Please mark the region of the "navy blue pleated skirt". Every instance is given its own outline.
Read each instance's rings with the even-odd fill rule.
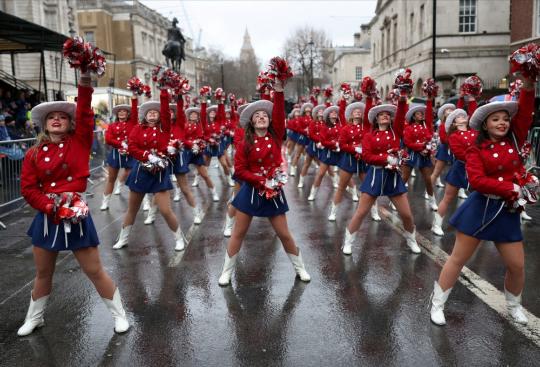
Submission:
[[[369,166],[365,162],[361,160],[356,159],[352,154],[348,153],[342,153],[338,165],[339,168],[347,172],[354,174],[358,174],[367,172]]]
[[[450,184],[456,187],[465,189],[469,189],[469,184],[467,176],[464,162],[456,159],[452,164],[446,176],[445,181]]]
[[[326,148],[320,150],[320,161],[330,166],[337,166],[341,158],[341,152],[336,152]]]
[[[298,136],[297,143],[302,145],[307,146],[309,144],[310,140],[307,136],[304,135],[299,133]]]
[[[296,143],[297,141],[298,143],[299,134],[296,132],[292,130],[289,130],[289,131],[288,135],[290,139]]]
[[[319,159],[320,155],[320,150],[316,145],[318,144],[310,139],[306,147],[306,152],[310,157],[314,158]]]
[[[232,202],[232,204],[235,208],[248,215],[258,217],[272,217],[286,213],[289,209],[284,192],[282,191],[280,195],[272,199],[267,199],[259,194],[259,191],[249,184],[244,182]]]
[[[489,198],[477,192],[473,192],[456,211],[448,222],[459,231],[470,236],[483,240],[490,241],[497,243],[514,242],[518,242],[523,240],[521,229],[520,216],[519,212],[511,212],[506,206],[504,200]]]
[[[220,157],[224,154],[224,150],[222,145],[221,144],[221,140],[220,143],[217,145],[207,145],[204,152],[204,155],[211,157]]]
[[[121,155],[116,148],[112,148],[109,152],[107,156],[106,161],[107,165],[113,168],[118,169],[122,168],[127,169],[131,169],[134,163],[135,159],[127,155]]]
[[[189,172],[189,161],[186,160],[187,156],[186,152],[190,152],[190,150],[182,150],[176,155],[173,161],[172,168],[173,175],[174,174],[185,174]]]
[[[225,135],[225,137],[224,135],[220,141],[221,149],[222,149],[224,153],[225,151],[229,146],[232,142],[232,138],[229,136]]]
[[[144,169],[140,164],[141,163],[137,161],[130,173],[126,182],[126,184],[129,188],[132,191],[140,193],[153,193],[172,190],[173,186],[170,177],[172,171],[170,165],[165,169],[157,173],[153,174]]]
[[[453,161],[453,157],[451,153],[450,152],[448,145],[444,144],[445,143],[440,143],[437,150],[435,157],[438,160],[450,163]]]
[[[407,188],[406,188],[399,172],[397,171],[381,168],[377,168],[369,165],[366,176],[359,188],[360,191],[375,197],[382,196],[396,196],[407,192]]]
[[[407,166],[412,167],[421,168],[432,167],[433,165],[430,157],[421,155],[421,154],[410,149],[407,149],[407,150],[409,154],[409,158],[405,163]]]
[[[31,237],[33,245],[50,251],[74,251],[82,248],[99,246],[99,240],[96,229],[90,214],[78,224],[71,224],[71,232],[66,234],[63,222],[56,226],[49,217],[45,226],[45,213],[38,212],[26,234]]]

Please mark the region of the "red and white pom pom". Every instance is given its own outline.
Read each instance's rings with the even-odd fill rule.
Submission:
[[[272,82],[267,72],[265,71],[261,71],[258,75],[256,88],[259,93],[263,93],[267,90],[272,88]]]
[[[350,97],[352,95],[352,91],[350,83],[344,82],[340,84],[340,91],[342,95],[346,98]]]
[[[464,94],[476,97],[481,96],[483,87],[481,79],[477,76],[474,75],[467,78],[462,85],[460,89]]]
[[[159,89],[165,89],[169,88],[174,90],[175,87],[179,84],[180,80],[180,76],[175,72],[171,69],[157,65],[152,71],[152,78],[154,82],[156,82]]]
[[[521,79],[516,79],[514,82],[510,83],[509,90],[509,94],[516,99],[519,97],[520,92],[523,85],[523,83]]]
[[[239,106],[243,106],[242,105],[246,104],[246,100],[245,99],[241,97],[241,99],[240,97],[237,101],[237,105]]]
[[[228,101],[232,104],[232,103],[236,101],[236,97],[235,94],[231,93],[230,92],[227,96]]]
[[[200,97],[196,96],[192,99],[192,105],[195,107],[199,106],[200,102],[199,98]]]
[[[212,95],[212,88],[209,86],[202,86],[199,91],[199,95],[202,97],[211,97]]]
[[[143,83],[138,77],[134,76],[134,77],[130,78],[127,83],[127,88],[132,91],[135,95],[144,95],[149,98],[151,97],[151,90],[150,86]]]
[[[534,43],[530,43],[524,46],[513,52],[510,58],[510,68],[512,73],[521,73],[525,77],[532,80],[537,80],[538,75],[540,72],[540,47]]]
[[[428,96],[429,97],[435,97],[438,95],[439,87],[433,78],[429,78],[423,82],[422,88],[424,95]]]
[[[281,167],[277,167],[269,176],[266,177],[265,187],[259,191],[259,194],[267,199],[272,199],[280,195],[282,189],[285,185],[287,183],[288,177],[287,173]]]
[[[397,105],[398,103],[400,94],[398,89],[394,89],[390,91],[386,97],[386,101],[394,105]]]
[[[361,92],[366,95],[369,96],[373,97],[377,90],[376,88],[377,84],[374,79],[368,76],[367,76],[362,79],[362,80],[360,88]]]
[[[413,86],[413,82],[411,78],[412,71],[408,68],[404,69],[401,69],[397,72],[393,87],[398,89],[401,95],[408,95],[412,92]]]
[[[76,36],[66,40],[63,46],[63,55],[68,61],[69,65],[73,68],[81,70],[82,73],[90,72],[94,73],[99,77],[103,75],[105,71],[106,61],[100,49],[85,41],[80,36]]]
[[[173,93],[177,96],[184,95],[188,94],[191,88],[191,86],[188,79],[178,74],[176,78],[174,79],[176,83],[175,88],[174,86]]]
[[[318,86],[314,86],[312,89],[311,94],[315,96],[319,96],[321,92],[321,88]]]
[[[268,65],[267,74],[273,85],[276,80],[280,80],[284,86],[287,80],[293,77],[292,70],[288,63],[285,59],[276,56],[271,59]]]
[[[324,89],[324,96],[327,100],[328,99],[332,98],[333,94],[333,89],[332,87],[328,87]]]
[[[405,161],[409,160],[409,156],[408,152],[404,149],[391,149],[386,152],[390,155],[393,156],[397,159],[397,163],[392,165],[388,163],[385,167],[387,169],[398,171],[399,171],[401,167],[405,162]]]
[[[362,93],[359,91],[354,91],[353,97],[355,102],[359,102],[362,101],[363,97]]]
[[[223,89],[221,88],[216,88],[214,92],[214,97],[216,100],[221,101],[225,99],[225,93]]]

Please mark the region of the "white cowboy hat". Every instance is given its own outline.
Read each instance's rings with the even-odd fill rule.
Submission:
[[[339,107],[335,106],[330,106],[326,108],[325,109],[323,113],[323,120],[326,121],[330,113],[334,111],[338,113],[339,113]]]
[[[456,109],[450,113],[447,118],[445,122],[445,129],[446,133],[448,133],[451,126],[455,119],[456,118],[459,116],[463,116],[467,118],[468,118],[468,115],[466,111],[462,109]]]
[[[306,108],[311,108],[309,109],[313,110],[314,106],[312,103],[306,102],[308,103],[305,103],[301,106],[300,111],[301,115],[305,115],[304,114]]]
[[[273,103],[267,100],[258,100],[247,105],[240,115],[240,123],[243,128],[250,122],[252,117],[254,113],[261,110],[266,112],[271,120],[273,105]]]
[[[413,119],[414,114],[417,112],[423,112],[425,115],[426,110],[426,106],[421,104],[417,104],[410,106],[410,107],[406,114],[405,119],[408,123],[409,122]]]
[[[505,111],[509,114],[510,118],[514,117],[518,110],[518,102],[514,101],[499,101],[495,102],[492,102],[477,108],[471,117],[469,122],[469,126],[473,129],[480,130],[482,124],[487,118],[487,117],[493,113],[501,111]]]
[[[48,114],[52,112],[63,112],[69,115],[73,123],[75,123],[75,119],[76,103],[63,101],[55,101],[53,102],[46,102],[36,105],[31,111],[31,117],[34,124],[44,130],[45,120]]]
[[[148,111],[153,110],[160,112],[160,102],[156,101],[148,101],[139,106],[139,121],[143,122],[145,118]]]
[[[129,114],[131,110],[131,106],[127,104],[121,104],[113,107],[112,111],[112,115],[116,117],[119,111],[122,110],[127,110],[127,111]]]
[[[442,121],[444,114],[447,109],[450,109],[455,110],[457,106],[451,103],[447,103],[443,105],[438,109],[437,114],[438,119]]]
[[[188,118],[189,116],[192,112],[195,112],[200,115],[200,108],[198,107],[190,107],[185,110],[185,114]]]
[[[388,112],[391,116],[392,120],[394,118],[397,111],[397,107],[395,105],[389,104],[380,104],[382,105],[375,106],[370,109],[368,115],[368,119],[371,124],[374,124],[376,120],[378,114],[382,112]]]
[[[237,112],[239,116],[240,116],[243,111],[249,104],[247,103],[245,104],[244,104],[238,107]]]
[[[312,109],[312,117],[314,120],[317,119],[318,113],[318,111],[323,110],[323,112],[326,107],[324,104],[320,104],[316,106]]]
[[[356,109],[360,109],[363,115],[365,108],[365,104],[361,102],[354,102],[347,105],[345,112],[345,117],[347,121],[350,120],[352,116],[352,112]]]

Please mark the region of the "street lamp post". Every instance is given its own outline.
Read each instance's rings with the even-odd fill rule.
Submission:
[[[74,24],[71,22],[69,22],[69,27],[70,27],[68,31],[70,35],[71,38],[73,38],[75,37],[77,32],[73,29]],[[77,69],[75,68],[74,67],[75,85],[76,87],[78,84],[78,80]]]
[[[432,22],[432,77],[435,81],[436,77],[436,39],[437,35],[436,30],[436,22],[437,24],[436,16],[437,0],[433,0]]]
[[[314,82],[313,63],[313,52],[314,44],[313,40],[309,40],[311,41],[308,43],[310,50],[310,73],[309,86],[310,92],[313,87]]]

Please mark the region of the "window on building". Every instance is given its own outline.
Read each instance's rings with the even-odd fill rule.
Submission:
[[[381,50],[381,59],[384,59],[385,55],[385,38],[384,29],[382,33]]]
[[[355,69],[355,80],[362,80],[363,77],[362,72],[362,68],[361,66],[357,66]]]
[[[387,56],[390,56],[392,52],[391,49],[391,24],[388,24],[386,31],[387,35],[387,42],[386,46],[387,50],[386,51]],[[388,59],[388,63],[390,60],[391,59]]]
[[[476,0],[459,0],[459,33],[467,33],[476,32]]]
[[[44,10],[45,23],[45,27],[52,30],[57,30],[58,18],[58,16],[56,11],[57,10],[48,8]]]
[[[95,39],[94,32],[92,31],[85,31],[84,34],[84,40],[93,44],[95,44]]]
[[[410,13],[409,26],[409,34],[411,38],[411,43],[414,43],[414,28],[415,30],[414,19],[415,21],[414,13]]]
[[[419,21],[419,31],[420,39],[422,39],[424,35],[424,23],[425,11],[424,4],[422,4],[420,8]]]
[[[394,55],[393,57],[395,62],[397,56],[397,52],[398,44],[397,39],[398,41],[398,32],[397,30],[398,26],[397,22],[397,18],[396,18],[393,23],[393,36],[392,34],[393,40],[393,51]]]
[[[536,34],[539,35],[540,35],[540,0],[536,0]]]

